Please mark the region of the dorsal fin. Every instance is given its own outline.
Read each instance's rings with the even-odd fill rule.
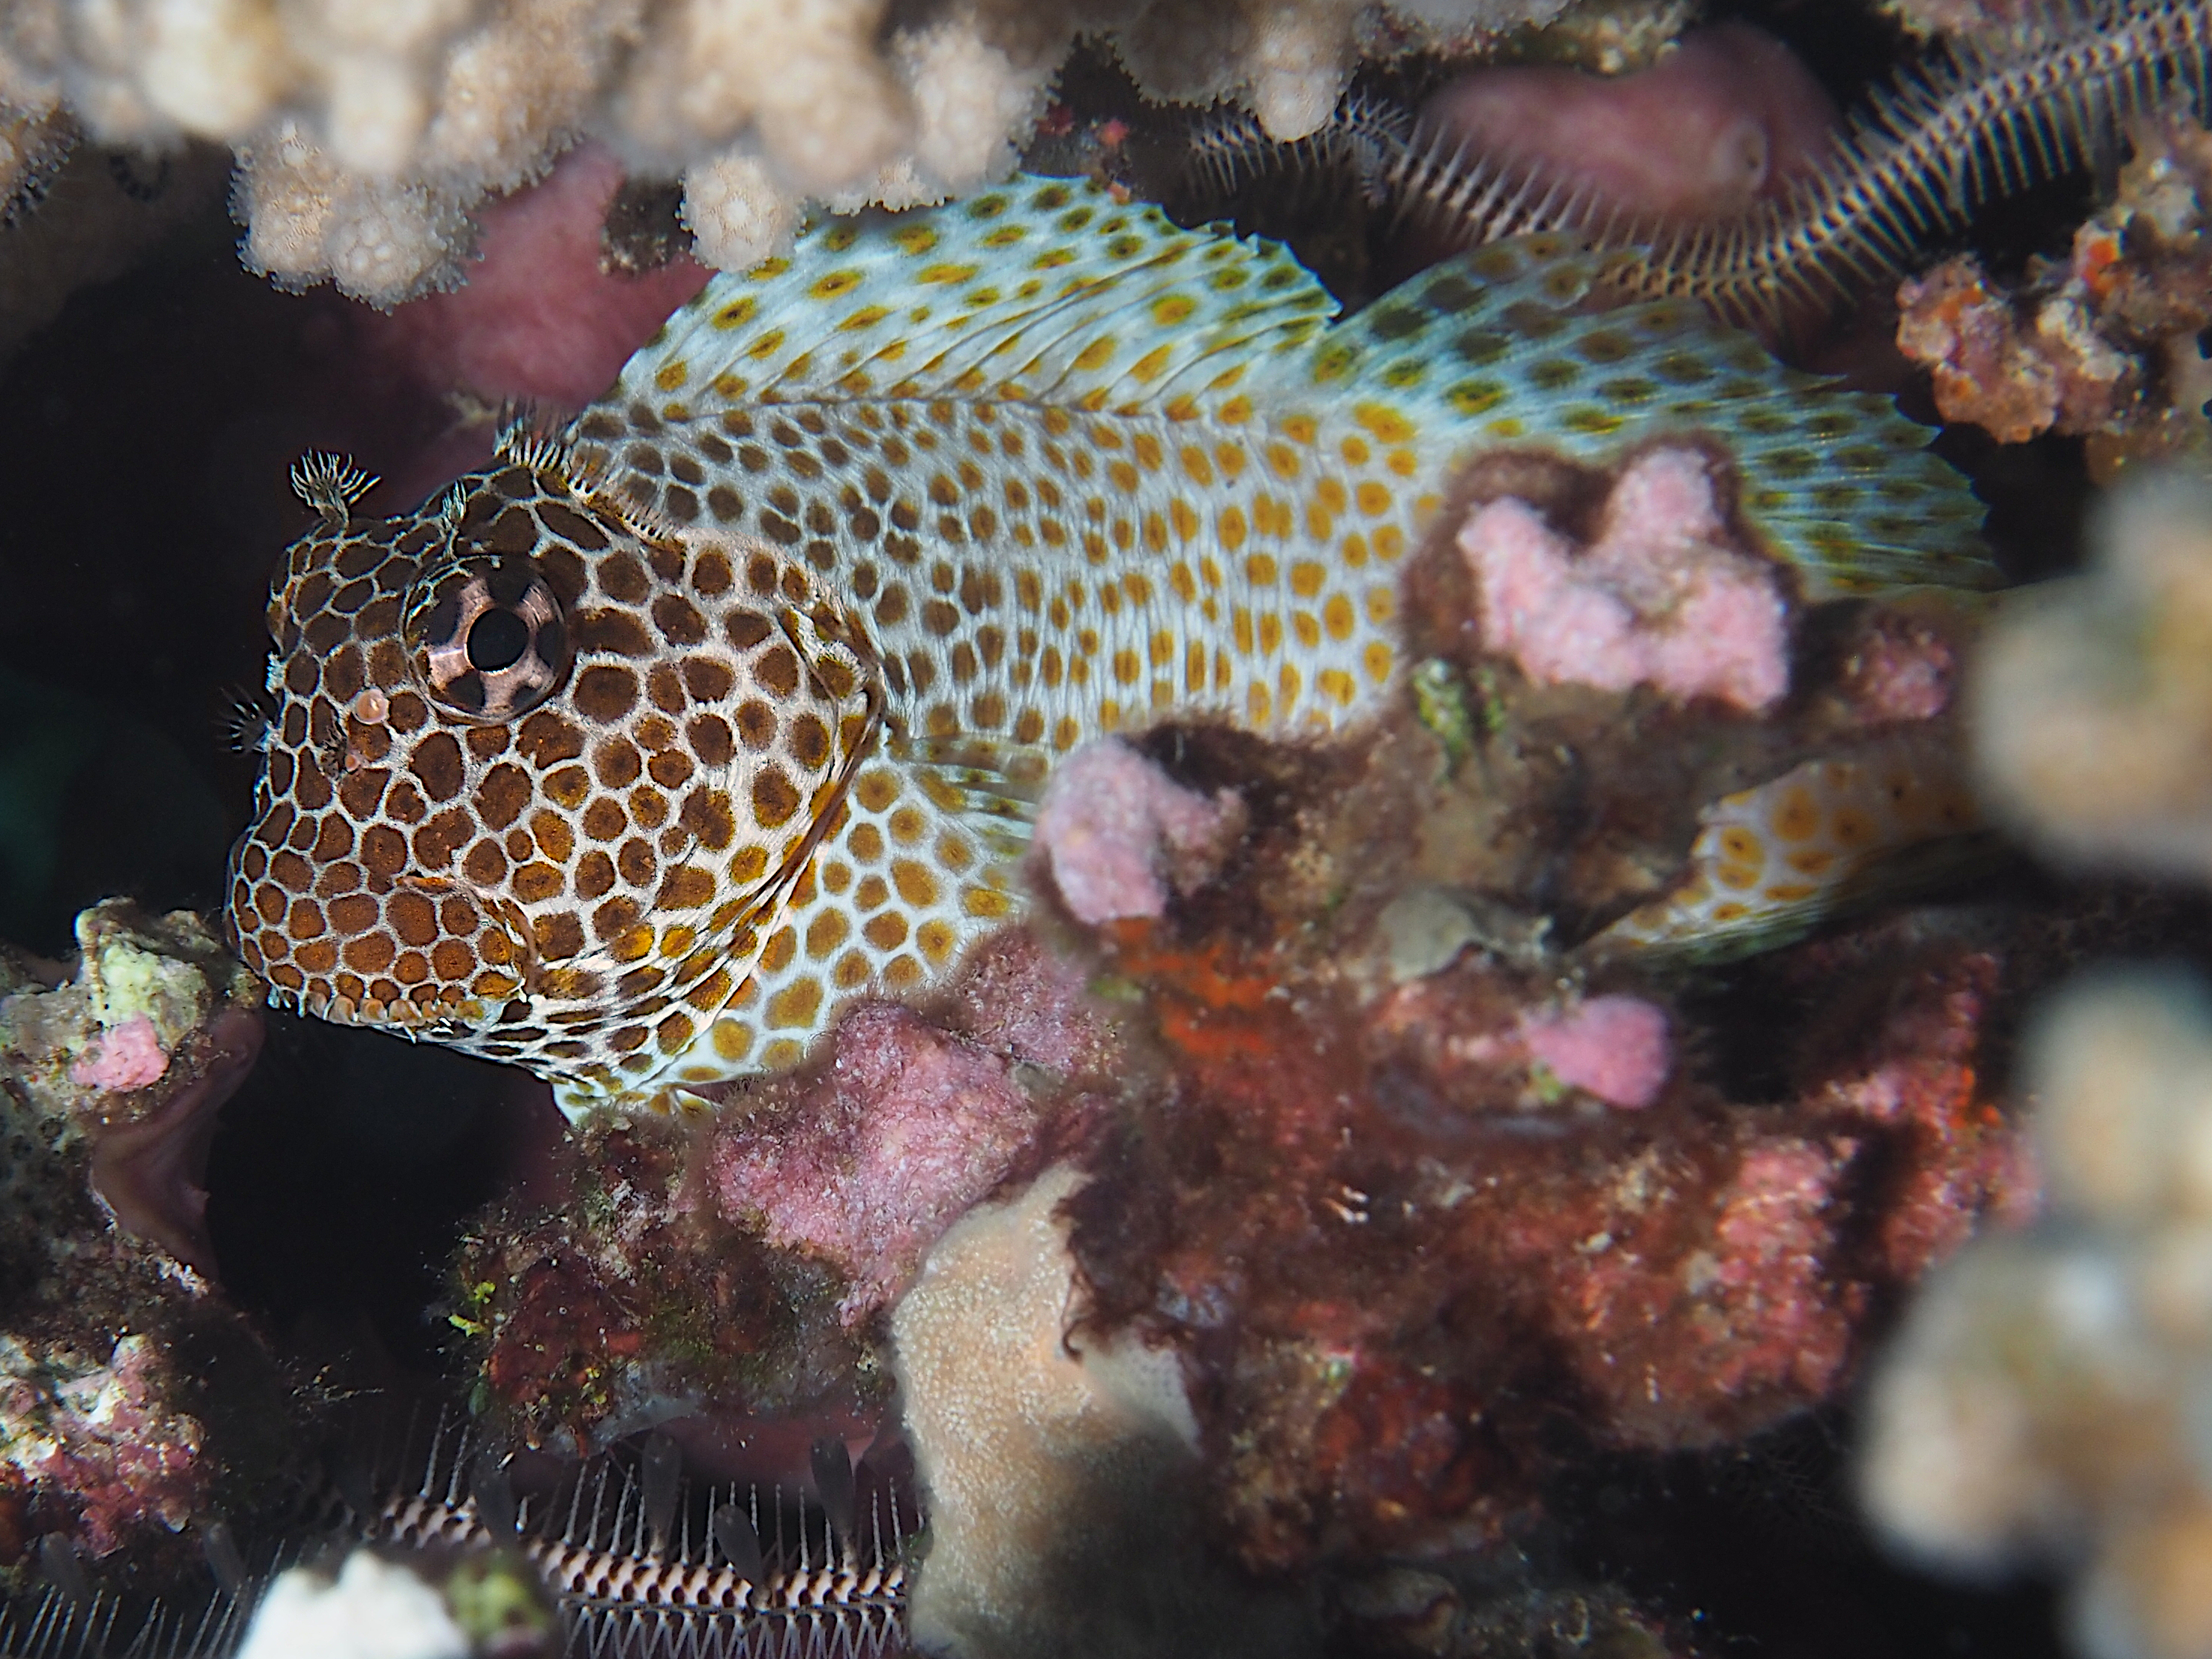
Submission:
[[[1002,188],[927,213],[830,221],[810,228],[788,258],[716,278],[629,362],[603,403],[642,404],[661,419],[680,419],[754,404],[870,398],[981,398],[1128,412],[1205,413],[1258,359],[1309,341],[1335,311],[1334,301],[1279,244],[1174,226],[1156,207],[1120,203],[1097,182],[1023,177]]]
[[[1933,434],[1899,414],[1887,397],[1841,391],[1835,381],[1786,368],[1751,336],[1717,321],[1693,300],[1668,299],[1591,309],[1587,298],[1619,254],[1592,254],[1576,236],[1547,232],[1489,245],[1431,267],[1255,377],[1249,392],[1261,406],[1322,397],[1378,399],[1433,461],[1449,465],[1480,447],[1520,444],[1553,447],[1581,462],[1602,462],[1639,441],[1705,434],[1731,459],[1740,477],[1739,511],[1801,574],[1812,599],[1929,586],[1992,587],[2001,580],[1978,538],[1982,509],[1960,475],[1925,447]]]
[[[1788,945],[1841,914],[1926,887],[1989,860],[1992,848],[1972,796],[1957,774],[1957,757],[1922,734],[1879,740],[1855,754],[1808,761],[1764,784],[1729,794],[1705,808],[1683,884],[1616,921],[1585,947],[1596,954],[1639,952],[1702,963],[1729,960]]]
[[[615,389],[580,420],[578,431],[686,420],[759,404],[894,398],[991,400],[1176,418],[1312,420],[1333,409],[1390,446],[1423,477],[1437,481],[1482,447],[1544,446],[1583,465],[1610,465],[1637,444],[1705,434],[1735,464],[1741,517],[1795,568],[1813,599],[1935,585],[1982,588],[1998,580],[1977,538],[1981,509],[1960,476],[1924,449],[1929,435],[1877,395],[1850,393],[1780,364],[1757,342],[1680,298],[1594,310],[1589,295],[1619,254],[1594,254],[1577,235],[1544,233],[1486,246],[1431,268],[1333,328],[1334,301],[1280,246],[1213,228],[1184,232],[1152,208],[1120,203],[1095,183],[1018,178],[1006,188],[927,212],[828,222],[803,236],[792,258],[717,279],[627,364]]]

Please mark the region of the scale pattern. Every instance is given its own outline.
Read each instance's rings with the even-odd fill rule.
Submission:
[[[1466,458],[1496,445],[1537,446],[1600,466],[1662,434],[1703,438],[1734,455],[1740,514],[1816,595],[1933,582],[1985,584],[1970,494],[1882,400],[1832,392],[1676,301],[1584,313],[1597,263],[1557,237],[1486,248],[1425,274],[1349,321],[1281,247],[1176,226],[1092,185],[1032,179],[931,213],[823,225],[787,260],[717,279],[629,362],[611,393],[552,438],[510,434],[497,465],[416,515],[370,526],[349,515],[357,478],[320,464],[300,481],[325,522],[292,550],[271,599],[272,690],[282,700],[251,829],[237,852],[229,915],[243,954],[283,997],[320,1016],[390,1026],[538,1070],[573,1112],[607,1101],[681,1101],[683,1086],[792,1063],[854,1000],[926,990],[1018,908],[1011,868],[1054,757],[1091,738],[1170,718],[1223,719],[1268,735],[1326,734],[1370,716],[1399,684],[1398,584]]]
[[[1978,809],[1957,767],[1956,757],[1926,742],[1899,740],[1853,757],[1808,761],[1764,785],[1727,795],[1703,811],[1687,881],[1665,896],[1623,917],[1595,941],[1601,947],[1674,950],[1711,961],[1783,944],[1894,878],[1903,884],[1919,870],[1897,868],[1899,857],[1938,842],[1954,846],[1983,826]]]

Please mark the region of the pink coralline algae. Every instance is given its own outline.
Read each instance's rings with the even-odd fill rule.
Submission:
[[[1585,1091],[1612,1105],[1624,1108],[1644,1108],[1660,1097],[1672,1065],[1666,1014],[1655,1004],[1631,996],[1605,994],[1566,1010],[1522,1015],[1520,1036],[1531,1058],[1547,1068],[1560,1083]]]
[[[76,1513],[75,1541],[94,1559],[113,1553],[150,1522],[179,1531],[205,1503],[214,1473],[202,1455],[204,1431],[196,1419],[177,1412],[165,1398],[174,1386],[154,1344],[142,1335],[118,1340],[105,1364],[72,1370],[49,1355],[46,1364],[28,1374],[0,1364],[0,1422],[23,1431],[15,1443],[0,1443],[0,1462],[13,1462],[38,1486],[65,1497]]]
[[[1898,975],[1879,1020],[1848,1055],[1832,1060],[1804,1098],[1808,1109],[1847,1126],[1855,1121],[1872,1135],[1897,1138],[1905,1153],[1888,1176],[1880,1221],[1869,1238],[1875,1269],[1893,1283],[1911,1282],[1966,1243],[1983,1213],[2010,1224],[2023,1222],[2034,1212],[2040,1189],[2031,1158],[1983,1092],[1976,1063],[1981,1030],[1999,985],[1999,960],[1985,951],[1959,951],[1921,961]],[[1851,967],[1851,946],[1808,945],[1799,961],[1806,977]]]
[[[990,1051],[1073,1078],[1105,1079],[1119,1071],[1122,1057],[1113,1020],[1089,993],[1084,967],[1050,951],[1025,927],[1008,929],[980,946],[963,971],[945,1016],[957,1033]]]
[[[553,1148],[532,1190],[494,1208],[463,1244],[456,1266],[457,1324],[473,1339],[481,1386],[504,1431],[531,1445],[602,1446],[645,1424],[683,1418],[672,1431],[765,1480],[805,1470],[807,1448],[824,1432],[866,1439],[882,1422],[890,1384],[883,1311],[907,1289],[937,1238],[977,1202],[1086,1144],[1105,1094],[1127,1062],[1110,1009],[1086,994],[1083,973],[1054,957],[1024,928],[1011,927],[984,941],[957,981],[925,1009],[866,1004],[846,1018],[816,1062],[792,1073],[712,1088],[721,1110],[703,1133],[662,1121],[596,1118]],[[769,1462],[795,1446],[795,1465]]]
[[[1579,552],[1529,504],[1508,495],[1479,506],[1462,526],[1456,540],[1478,587],[1482,643],[1487,650],[1510,656],[1533,681],[1620,690],[1646,683],[1678,702],[1708,696],[1747,712],[1766,709],[1789,689],[1787,609],[1773,565],[1728,545],[1705,456],[1689,449],[1662,448],[1636,459],[1621,474],[1606,503],[1597,539]]]
[[[1357,1010],[1274,957],[1121,942],[1115,968],[1144,983],[1176,1076],[1171,1101],[1093,1158],[1097,1176],[1076,1200],[1073,1248],[1107,1330],[1127,1323],[1182,1349],[1204,1441],[1214,1521],[1249,1566],[1278,1571],[1380,1551],[1456,1547],[1512,1529],[1542,1507],[1556,1455],[1544,1449],[1565,1415],[1590,1446],[1642,1453],[1703,1448],[1753,1434],[1848,1385],[1870,1311],[1957,1243],[1980,1212],[2012,1202],[2020,1181],[2008,1132],[1979,1091],[1973,1066],[1996,966],[1972,950],[1875,941],[1856,954],[1801,953],[1807,997],[1838,1004],[1838,1018],[1790,1033],[1786,1097],[1757,1103],[1725,1099],[1695,1065],[1670,1064],[1674,1014],[1619,992],[1536,1013],[1529,976],[1469,957]],[[1525,1090],[1516,1070],[1552,1043],[1579,1087],[1641,1109],[1606,1111]]]
[[[167,1069],[170,1058],[161,1047],[150,1018],[142,1013],[106,1031],[99,1040],[97,1052],[76,1061],[70,1069],[70,1080],[84,1087],[107,1091],[130,1091],[147,1086],[160,1079]]]
[[[723,1216],[735,1223],[755,1221],[772,1246],[813,1251],[851,1281],[838,1310],[849,1325],[892,1301],[912,1279],[928,1249],[951,1223],[1002,1181],[1039,1131],[1043,1106],[1014,1076],[1006,1059],[933,1028],[904,1008],[873,1006],[848,1018],[836,1036],[835,1062],[817,1085],[782,1104],[719,1131],[708,1156],[709,1180]]]
[[[1466,149],[1564,188],[1579,188],[1638,222],[1723,218],[1741,213],[1759,198],[1780,197],[1823,155],[1836,131],[1835,111],[1818,83],[1783,43],[1743,25],[1725,25],[1690,33],[1653,68],[1611,80],[1549,66],[1483,70],[1465,76],[1437,95],[1424,112],[1425,123]]]
[[[1211,797],[1182,787],[1127,744],[1109,738],[1088,744],[1057,769],[1037,816],[1035,835],[1062,899],[1075,918],[1091,926],[1117,919],[1158,918],[1166,910],[1170,891],[1191,892],[1212,876],[1244,829],[1244,811],[1234,793],[1224,790]]]
[[[1957,672],[1957,653],[1941,629],[1923,620],[1891,611],[1876,613],[1862,626],[1842,663],[1839,688],[1852,714],[1866,726],[1877,726],[1934,719],[1949,706]]]
[[[1738,1393],[1752,1383],[1794,1382],[1815,1399],[1828,1391],[1841,1370],[1850,1338],[1848,1321],[1825,1316],[1822,1278],[1836,1244],[1834,1225],[1839,1161],[1832,1147],[1790,1138],[1765,1138],[1747,1146],[1713,1225],[1711,1281],[1732,1306],[1736,1329],[1759,1331],[1766,1340],[1736,1345],[1710,1373],[1711,1385],[1721,1393]]]

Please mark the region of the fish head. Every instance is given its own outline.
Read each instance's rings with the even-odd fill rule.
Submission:
[[[718,1071],[687,1053],[713,1012],[742,994],[747,968],[828,829],[879,717],[879,683],[863,638],[792,553],[761,542],[657,524],[533,440],[413,514],[371,522],[335,509],[289,550],[271,587],[270,690],[274,702],[251,825],[233,852],[227,918],[235,947],[282,1004],[337,1022],[388,1028],[503,1060],[609,1098]]]

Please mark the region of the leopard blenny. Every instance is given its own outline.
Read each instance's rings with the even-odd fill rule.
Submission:
[[[517,1063],[553,1080],[564,1109],[683,1100],[684,1087],[792,1064],[855,1000],[924,992],[1024,903],[1014,868],[1036,787],[1055,757],[1091,738],[1170,719],[1221,720],[1280,738],[1341,732],[1401,694],[1400,578],[1466,459],[1495,446],[1536,447],[1599,465],[1669,434],[1722,447],[1734,460],[1739,518],[1816,598],[1924,584],[1988,585],[1971,493],[1889,404],[1792,373],[1686,301],[1583,308],[1599,264],[1564,238],[1486,246],[1426,271],[1350,319],[1281,246],[1174,224],[1086,182],[1025,179],[938,210],[821,223],[786,258],[716,279],[629,362],[612,391],[557,434],[508,433],[494,463],[410,515],[371,522],[352,515],[353,477],[318,460],[298,480],[321,521],[288,551],[269,604],[274,714],[252,825],[234,852],[228,920],[240,951],[286,1005]]]

